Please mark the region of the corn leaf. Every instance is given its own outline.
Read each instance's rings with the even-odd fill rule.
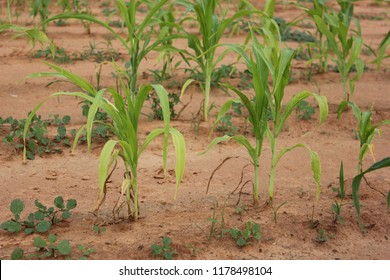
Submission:
[[[176,164],[175,164],[176,186],[176,190],[174,195],[174,199],[176,199],[177,194],[179,186],[184,174],[185,165],[186,157],[186,148],[184,136],[177,130],[174,128],[170,128],[170,133],[174,144],[175,150],[175,158]]]
[[[352,184],[352,196],[355,208],[356,209],[359,223],[360,223],[361,211],[361,206],[359,196],[359,190],[361,181],[364,175],[368,173],[382,168],[389,167],[390,167],[390,157],[387,157],[369,167],[368,169],[354,177]],[[389,196],[388,194],[387,203],[389,206]]]
[[[327,100],[325,96],[321,96],[311,92],[307,91],[301,91],[290,99],[290,100],[287,104],[285,109],[280,119],[281,120],[277,122],[275,129],[275,135],[278,135],[280,133],[284,126],[284,124],[287,119],[291,114],[296,107],[298,106],[299,102],[309,97],[314,97],[317,101],[319,105],[320,113],[320,118],[319,123],[321,123],[325,121],[327,117],[328,113],[328,105]]]
[[[311,159],[311,167],[313,175],[313,178],[317,187],[317,191],[316,193],[317,201],[319,198],[321,186],[320,183],[321,167],[320,160],[317,153],[313,151],[307,146],[304,144],[300,143],[293,146],[283,148],[277,155],[276,159],[274,163],[274,166],[276,166],[280,159],[288,152],[292,151],[293,149],[300,148],[305,148],[309,151]]]
[[[245,147],[253,161],[254,162],[258,161],[257,160],[256,149],[252,146],[246,137],[242,135],[238,135],[232,136],[225,135],[225,136],[215,138],[207,147],[205,151],[201,152],[200,155],[207,153],[210,150],[219,143],[224,142],[231,140],[235,141],[239,144]]]
[[[99,187],[98,198],[96,202],[95,210],[97,210],[102,203],[104,199],[106,190],[106,181],[109,175],[111,167],[113,163],[116,159],[118,155],[118,151],[114,151],[115,148],[118,143],[118,141],[114,140],[108,140],[105,144],[100,154],[99,161],[99,172],[98,176],[99,180]]]

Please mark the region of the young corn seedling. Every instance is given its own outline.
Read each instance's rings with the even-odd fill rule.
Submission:
[[[119,158],[123,161],[125,168],[124,178],[121,188],[121,194],[113,210],[114,217],[118,214],[123,205],[127,204],[128,218],[133,217],[136,222],[139,217],[139,209],[138,196],[139,192],[138,179],[138,161],[147,147],[156,137],[163,135],[164,139],[163,146],[163,161],[164,171],[166,170],[169,134],[172,137],[176,153],[176,185],[175,198],[184,172],[186,152],[184,137],[180,132],[170,126],[170,117],[168,95],[164,88],[160,85],[148,85],[140,87],[136,96],[121,77],[127,74],[114,64],[119,73],[120,85],[124,92],[125,98],[113,88],[97,90],[94,86],[84,79],[62,68],[46,62],[55,72],[33,74],[28,77],[50,77],[61,78],[74,84],[80,88],[80,92],[57,92],[48,97],[65,96],[72,96],[87,100],[92,104],[89,110],[86,124],[76,134],[73,145],[73,150],[76,146],[80,136],[86,129],[87,135],[88,150],[91,146],[92,128],[96,113],[100,109],[106,113],[113,122],[109,126],[116,138],[108,140],[101,151],[99,162],[99,190],[98,197],[94,211],[97,212],[104,200],[107,192],[106,184],[115,168],[116,162]],[[140,144],[138,126],[142,107],[151,90],[155,90],[160,99],[164,121],[164,127],[153,130],[146,138],[143,143]],[[35,107],[27,119],[24,131],[24,139],[26,136],[29,123],[39,108],[46,102],[48,98]],[[126,196],[126,201],[122,203],[122,196]]]
[[[248,119],[252,126],[256,141],[255,147],[250,143],[249,139],[242,135],[232,136],[225,136],[216,138],[208,145],[206,152],[221,141],[233,140],[244,146],[250,156],[254,169],[253,198],[256,204],[259,198],[259,158],[261,154],[264,136],[268,136],[271,146],[272,156],[270,180],[269,185],[269,199],[272,201],[274,189],[274,181],[277,164],[284,154],[298,147],[304,147],[309,150],[311,157],[311,163],[314,179],[317,186],[317,192],[319,195],[320,185],[320,161],[317,154],[304,144],[297,144],[291,147],[284,148],[277,153],[276,147],[278,137],[284,126],[285,122],[299,103],[301,101],[309,97],[314,97],[318,102],[320,109],[320,123],[326,119],[328,111],[327,101],[325,97],[306,91],[298,92],[288,103],[283,111],[282,103],[284,95],[284,89],[288,82],[290,65],[293,55],[293,51],[286,49],[279,49],[279,45],[277,40],[274,35],[268,38],[269,45],[261,45],[255,36],[251,31],[252,43],[252,55],[248,56],[243,49],[230,44],[229,48],[237,52],[244,60],[248,69],[253,75],[253,88],[255,95],[253,99],[249,99],[243,92],[234,87],[229,85],[224,85],[238,95],[241,102],[249,112],[249,117]],[[217,123],[228,111],[236,100],[229,100],[222,106],[217,118]],[[273,127],[272,131],[269,125],[267,113],[268,109],[271,111]],[[273,83],[273,88],[268,87],[268,76],[271,76]]]
[[[128,100],[137,95],[137,84],[139,73],[138,69],[141,63],[151,51],[168,51],[172,53],[180,51],[167,42],[177,38],[183,37],[178,34],[163,37],[156,40],[152,40],[153,31],[149,29],[152,26],[160,22],[155,17],[156,13],[166,4],[168,0],[159,1],[152,7],[148,11],[141,22],[136,21],[137,10],[144,1],[130,0],[128,3],[123,0],[116,0],[116,4],[118,11],[118,15],[124,23],[127,33],[125,38],[106,23],[89,14],[73,13],[67,13],[54,16],[48,19],[45,23],[53,20],[78,19],[84,21],[98,24],[108,30],[115,38],[119,40],[122,45],[127,51],[130,58],[125,64],[126,72],[126,79],[127,85],[130,89],[128,92],[132,95],[127,97]]]
[[[328,62],[330,49],[325,36],[322,32],[321,33],[317,25],[319,39],[317,42],[308,44],[318,50],[318,55],[314,58],[318,58],[319,62],[319,72],[323,73],[328,71]],[[311,17],[315,23],[314,18],[315,16],[324,21],[328,9],[326,5],[325,0],[313,0],[313,7],[310,9],[305,7],[301,7],[309,17]]]
[[[342,203],[345,197],[345,189],[344,174],[344,170],[343,163],[342,161],[340,165],[339,178],[339,188],[333,188],[333,191],[337,192],[337,196],[341,199],[340,200],[339,202],[336,201],[332,203],[331,209],[334,215],[333,219],[333,223],[343,222],[344,221],[342,215],[341,217],[341,212],[342,206],[347,205]]]
[[[55,51],[55,47],[51,40],[50,40],[44,32],[39,29],[40,28],[34,27],[30,28],[17,25],[10,23],[3,23],[5,24],[0,24],[0,34],[6,31],[10,31],[14,33],[14,38],[18,38],[22,37],[27,39],[28,43],[34,48],[37,42],[41,45],[49,45],[53,57],[54,57]]]
[[[380,127],[390,124],[390,120],[384,120],[376,124],[372,124],[372,111],[361,111],[359,107],[353,102],[349,102],[348,104],[351,108],[358,122],[358,137],[360,141],[360,149],[358,161],[358,166],[357,168],[358,174],[363,172],[363,168],[362,164],[366,154],[370,151],[373,157],[373,146],[372,142],[374,138],[380,131]],[[342,111],[339,108],[339,119],[341,116]]]
[[[364,230],[364,225],[361,220],[361,206],[359,197],[359,193],[360,185],[362,178],[364,178],[364,175],[368,173],[382,168],[389,167],[390,167],[390,157],[387,157],[378,162],[377,162],[364,171],[363,171],[356,176],[354,178],[352,184],[352,192],[353,202],[357,213],[359,225],[361,226],[362,230]],[[389,209],[390,205],[390,189],[387,194],[387,209]]]
[[[355,23],[357,30],[352,30],[356,35],[351,34],[350,26],[353,16],[353,3],[347,1],[339,0],[340,9],[340,13],[326,13],[323,19],[319,15],[314,15],[314,20],[320,33],[326,37],[328,46],[336,56],[334,60],[340,73],[343,87],[343,101],[339,104],[340,108],[345,108],[350,100],[353,96],[355,89],[355,82],[362,76],[364,69],[364,62],[359,57],[363,44],[359,22],[355,19]],[[350,77],[351,68],[355,65],[356,69],[356,74],[352,77]]]
[[[34,19],[39,15],[41,22],[41,27],[43,32],[46,32],[47,27],[47,23],[43,23],[48,19],[49,15],[49,7],[51,0],[34,0],[31,5],[31,13]]]
[[[389,54],[386,54],[386,50],[388,46],[390,43],[390,30],[382,40],[378,46],[376,51],[369,47],[369,49],[376,57],[376,59],[372,62],[376,64],[378,70],[379,70],[382,64],[384,59],[389,58],[390,56]]]
[[[226,18],[226,11],[224,11],[222,16],[220,19],[216,13],[216,9],[219,4],[219,0],[196,0],[193,8],[196,14],[196,18],[199,25],[200,37],[199,39],[198,35],[187,33],[188,43],[188,47],[193,50],[193,54],[187,53],[188,57],[186,59],[195,63],[199,70],[202,77],[201,79],[200,86],[203,93],[203,120],[207,122],[210,109],[210,98],[212,75],[217,65],[223,58],[227,54],[224,51],[220,56],[216,55],[216,51],[219,45],[220,41],[226,30],[230,25],[233,22],[251,13],[251,11],[243,10],[236,13],[233,16]],[[184,93],[186,89],[194,80],[190,79],[183,85],[182,94]]]

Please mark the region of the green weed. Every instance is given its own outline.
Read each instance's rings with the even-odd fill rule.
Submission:
[[[250,221],[248,221],[245,226],[245,230],[241,230],[236,228],[231,228],[233,229],[226,230],[235,241],[237,246],[239,247],[243,247],[253,240],[260,240],[262,236],[261,232],[260,231],[260,227],[257,223],[253,223]]]
[[[44,260],[59,259],[66,259],[68,260],[73,259],[73,254],[74,248],[72,248],[70,241],[66,240],[62,240],[58,242],[57,235],[51,233],[47,238],[47,240],[39,236],[34,238],[33,244],[35,248],[36,252],[27,254],[23,249],[19,248],[14,249],[11,255],[11,260],[32,259]],[[86,260],[91,254],[97,251],[93,248],[89,248],[83,245],[77,245],[76,247],[81,255],[80,260]]]
[[[177,252],[173,249],[171,247],[171,238],[169,237],[164,237],[162,240],[162,244],[152,244],[151,247],[151,251],[153,256],[162,258],[166,260],[172,260],[175,254],[176,256],[177,254]]]
[[[37,199],[34,201],[34,205],[38,208],[38,210],[29,214],[25,220],[21,219],[21,215],[25,207],[24,201],[17,199],[13,200],[10,205],[10,210],[14,216],[13,218],[1,224],[0,228],[12,233],[17,232],[23,231],[27,234],[31,234],[35,232],[44,233],[50,230],[51,226],[57,224],[63,220],[70,219],[72,212],[70,211],[77,206],[77,201],[74,199],[70,199],[65,202],[61,196],[59,196],[54,199],[54,207],[48,207],[39,202]]]
[[[30,125],[26,133],[25,141],[26,147],[26,154],[28,159],[33,160],[37,154],[41,156],[45,153],[58,153],[62,151],[59,145],[62,144],[66,146],[71,146],[67,133],[66,126],[70,121],[70,117],[66,115],[61,120],[58,115],[54,115],[54,117],[49,116],[48,120],[42,120],[41,116],[34,116],[31,120]],[[2,138],[3,142],[14,147],[15,151],[20,152],[23,148],[23,133],[26,123],[26,119],[17,120],[11,117],[4,119],[0,119],[0,126],[9,126],[8,134]],[[57,126],[57,134],[51,140],[48,135],[48,126],[53,125]]]

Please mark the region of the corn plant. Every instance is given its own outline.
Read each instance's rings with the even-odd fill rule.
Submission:
[[[129,93],[135,97],[137,90],[137,83],[139,72],[138,70],[141,63],[151,51],[163,51],[178,52],[178,50],[169,44],[163,44],[181,36],[179,35],[173,35],[160,38],[154,41],[152,39],[153,32],[148,28],[159,22],[154,18],[156,14],[168,0],[162,0],[155,4],[148,12],[139,24],[136,20],[136,16],[138,8],[145,1],[131,0],[127,3],[123,0],[116,0],[116,5],[118,10],[118,14],[122,19],[127,30],[126,38],[124,38],[106,23],[89,14],[73,13],[67,13],[54,16],[47,20],[46,22],[62,19],[77,19],[97,24],[103,27],[113,34],[120,42],[127,51],[130,57],[129,61],[126,62],[125,66],[128,78],[126,82],[127,82],[130,89]],[[127,100],[129,100],[131,96],[127,96]]]
[[[328,62],[330,49],[327,43],[326,37],[320,30],[317,25],[319,40],[315,43],[309,44],[310,46],[314,47],[318,50],[318,54],[316,57],[319,61],[319,72],[328,72]],[[313,0],[313,7],[310,9],[302,6],[302,8],[308,16],[312,18],[316,24],[318,23],[313,18],[318,17],[321,21],[325,21],[325,16],[327,13],[328,9],[326,5],[325,0]]]
[[[283,111],[282,103],[284,95],[284,89],[288,82],[290,64],[294,53],[288,49],[279,49],[278,41],[274,37],[267,40],[272,45],[261,45],[255,36],[251,31],[252,43],[252,55],[248,56],[243,49],[233,45],[228,46],[233,50],[237,52],[244,60],[248,69],[253,75],[253,88],[255,95],[253,99],[249,99],[243,92],[230,85],[224,85],[238,95],[240,101],[249,112],[249,121],[252,125],[256,141],[255,147],[250,143],[249,139],[242,135],[232,136],[226,136],[215,138],[209,145],[206,151],[222,141],[233,140],[245,147],[249,154],[254,168],[253,199],[256,204],[259,198],[259,158],[261,154],[263,141],[266,135],[269,139],[271,144],[272,158],[269,191],[269,197],[272,201],[274,188],[274,180],[277,164],[283,155],[293,149],[300,147],[305,147],[310,151],[313,174],[319,194],[320,184],[320,161],[318,155],[304,144],[298,144],[287,148],[283,148],[278,154],[276,150],[276,143],[279,135],[283,128],[286,121],[300,101],[310,97],[315,97],[319,104],[320,108],[320,123],[326,119],[328,110],[326,98],[307,91],[303,91],[295,95],[287,104]],[[229,100],[222,106],[217,118],[217,123],[228,111],[236,100]],[[268,122],[267,109],[271,110],[273,127],[272,131]],[[272,90],[268,84],[268,76],[272,76],[273,86]]]
[[[197,35],[187,33],[188,42],[188,46],[193,52],[193,54],[187,53],[188,55],[187,59],[194,62],[199,69],[201,76],[200,84],[203,94],[203,119],[207,121],[210,108],[210,96],[212,75],[217,65],[227,53],[225,52],[218,56],[216,54],[216,50],[224,33],[231,23],[240,18],[251,13],[251,11],[246,10],[242,10],[234,14],[233,16],[226,18],[226,11],[224,11],[222,16],[220,19],[216,12],[217,7],[219,4],[219,0],[196,0],[193,8],[196,14],[196,19],[199,25],[200,39]],[[182,95],[186,89],[194,80],[191,79],[187,80],[182,89]]]
[[[362,164],[365,156],[369,151],[373,154],[373,146],[372,142],[375,136],[380,132],[380,128],[384,125],[390,124],[390,120],[384,120],[379,123],[375,124],[372,123],[372,111],[361,111],[359,107],[353,102],[349,102],[348,104],[351,108],[358,123],[358,137],[360,141],[360,149],[358,161],[358,174],[363,172],[363,168]],[[339,110],[339,119],[341,116],[342,111]]]
[[[354,20],[358,30],[352,30],[356,35],[350,34],[350,25],[353,18],[353,3],[350,1],[338,0],[340,7],[340,12],[336,14],[335,12],[325,14],[324,19],[317,15],[314,15],[314,20],[320,33],[324,35],[326,38],[328,46],[336,56],[334,60],[340,73],[343,87],[343,100],[340,104],[340,107],[345,107],[353,96],[355,89],[355,82],[362,76],[364,69],[364,62],[359,57],[363,43],[359,22]],[[352,77],[350,77],[351,68],[355,65],[356,69],[356,74]]]
[[[36,27],[28,28],[30,27],[25,27],[17,25],[10,23],[6,23],[4,24],[0,24],[0,34],[7,31],[11,31],[13,33],[13,37],[16,38],[25,38],[32,47],[33,49],[38,42],[41,45],[49,45],[50,47],[51,52],[54,58],[55,48],[55,47],[52,41],[48,38],[46,34],[38,28]]]
[[[386,54],[386,50],[388,46],[390,43],[390,31],[389,31],[379,44],[377,48],[377,51],[374,51],[370,46],[369,48],[372,53],[376,56],[376,59],[373,61],[376,65],[378,70],[381,67],[383,60],[390,57],[390,55]]]
[[[118,158],[123,161],[125,168],[124,178],[121,188],[121,194],[113,210],[114,217],[124,205],[121,200],[125,195],[128,212],[128,218],[133,217],[136,222],[139,216],[138,191],[138,162],[142,154],[150,143],[160,135],[164,135],[163,152],[163,160],[164,172],[166,169],[169,134],[172,137],[176,153],[176,185],[175,198],[184,170],[186,151],[184,137],[180,132],[170,126],[168,97],[164,88],[160,85],[146,85],[139,88],[137,96],[131,92],[122,78],[126,73],[115,65],[118,72],[122,71],[119,75],[121,88],[125,93],[125,98],[114,88],[96,90],[94,86],[84,79],[62,68],[46,62],[55,72],[39,73],[30,75],[29,78],[40,77],[52,77],[64,79],[74,84],[80,88],[80,92],[55,92],[50,97],[61,96],[73,96],[88,100],[92,104],[89,110],[86,124],[77,133],[74,140],[73,150],[76,146],[80,136],[86,129],[88,146],[90,150],[92,129],[96,112],[100,109],[106,112],[113,122],[109,126],[116,138],[108,140],[102,149],[99,160],[99,191],[94,212],[97,212],[104,201],[107,189],[106,184],[114,169]],[[138,127],[142,106],[153,88],[156,92],[160,99],[164,120],[164,127],[153,130],[142,143],[140,143]],[[24,139],[27,134],[28,126],[38,109],[45,103],[46,99],[37,105],[30,114],[24,130]]]
[[[359,192],[361,180],[365,177],[363,176],[368,173],[382,168],[389,167],[390,167],[390,157],[386,157],[380,161],[375,163],[367,169],[363,171],[356,176],[354,178],[352,184],[352,192],[353,202],[357,213],[358,219],[358,221],[362,229],[364,229],[364,225],[361,221],[361,206],[359,196]],[[387,207],[389,210],[390,204],[390,189],[387,194]]]
[[[35,0],[32,2],[31,13],[34,19],[39,15],[41,22],[41,27],[44,32],[46,31],[47,25],[45,22],[48,18],[49,16],[49,6],[51,1],[49,0]]]

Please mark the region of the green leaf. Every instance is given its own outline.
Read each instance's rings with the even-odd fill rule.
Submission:
[[[59,244],[57,248],[57,249],[61,254],[66,256],[70,255],[71,251],[71,249],[70,242],[67,240],[62,240]]]
[[[37,208],[42,209],[44,211],[46,211],[47,207],[43,205],[43,204],[38,201],[38,199],[35,199],[34,204]]]
[[[243,238],[238,238],[236,242],[236,244],[240,247],[242,247],[246,245],[247,243],[245,239]]]
[[[338,115],[339,120],[341,117],[341,115],[347,106],[349,105],[348,101],[344,100],[338,105],[338,111],[337,109]]]
[[[57,238],[58,237],[54,234],[50,234],[48,237],[48,241],[52,244],[56,242]]]
[[[24,253],[23,249],[19,248],[15,248],[11,254],[11,260],[20,260],[24,258]]]
[[[20,223],[13,221],[7,221],[1,224],[1,228],[8,231],[9,232],[13,233],[16,232],[20,232],[22,229],[22,227]]]
[[[340,167],[339,178],[339,182],[340,192],[339,194],[341,199],[344,199],[345,195],[344,177],[344,171],[343,162],[341,162]]]
[[[175,159],[176,163],[175,164],[176,186],[176,190],[174,195],[174,199],[176,199],[176,197],[178,190],[180,184],[184,174],[185,165],[186,157],[186,147],[184,137],[179,131],[174,128],[170,128],[169,132],[171,135],[174,144],[175,150]]]
[[[35,247],[41,248],[45,248],[47,245],[46,239],[45,241],[42,237],[36,237],[35,239],[34,237],[34,241],[33,243]]]
[[[44,221],[39,222],[35,227],[36,231],[40,233],[44,233],[50,230],[51,225],[49,221],[44,220]]]
[[[64,211],[61,216],[62,216],[63,219],[67,219],[71,217],[71,212],[69,211]]]
[[[44,220],[45,216],[45,213],[40,211],[38,211],[34,213],[34,219],[37,220]]]
[[[361,205],[360,204],[359,194],[359,190],[362,177],[363,178],[364,174],[374,171],[381,168],[390,167],[390,157],[387,157],[369,167],[368,169],[354,177],[352,184],[352,196],[354,205],[357,212],[358,220],[360,224]],[[388,204],[389,202],[389,197],[388,195],[387,202]]]
[[[98,198],[96,202],[95,211],[99,208],[105,197],[106,185],[106,181],[112,166],[113,162],[115,162],[118,152],[115,152],[114,149],[118,142],[119,141],[112,140],[108,140],[105,144],[100,154],[99,161],[99,176],[98,174],[99,182],[99,191]]]
[[[155,256],[157,256],[161,254],[162,254],[163,250],[161,246],[156,244],[152,244],[151,247],[152,254]]]
[[[15,217],[19,217],[24,208],[24,203],[23,201],[19,199],[16,199],[12,201],[10,207],[11,212],[13,213]]]
[[[59,126],[57,129],[57,132],[60,137],[63,138],[66,136],[66,127],[62,125],[63,126]]]
[[[315,152],[310,150],[311,161],[311,165],[313,176],[313,178],[315,182],[317,187],[317,191],[316,196],[317,200],[319,200],[321,187],[320,183],[321,169],[320,160],[318,154]]]
[[[232,140],[236,141],[239,144],[245,147],[253,161],[256,162],[257,158],[256,151],[245,136],[241,135],[231,136],[224,135],[226,136],[216,138],[207,146],[206,150],[199,154],[201,155],[206,153],[207,152],[216,145],[221,142]]]
[[[164,246],[164,247],[168,247],[171,243],[171,238],[167,237],[164,237],[162,241]]]
[[[328,113],[328,105],[327,100],[325,96],[321,96],[311,92],[307,91],[302,91],[297,94],[293,96],[289,102],[288,102],[284,111],[280,119],[281,120],[276,120],[275,135],[277,136],[283,128],[284,124],[287,119],[291,114],[296,107],[298,106],[301,101],[311,96],[315,98],[319,105],[320,111],[320,118],[319,122],[320,124],[326,120]]]
[[[30,235],[34,233],[34,229],[32,228],[25,228],[24,232],[26,233],[24,234]]]
[[[77,201],[74,199],[69,199],[68,202],[67,200],[66,209],[70,210],[76,208],[77,204]]]
[[[65,115],[62,119],[62,124],[65,125],[69,124],[69,123],[71,119],[72,118],[68,115]]]
[[[63,196],[57,196],[54,200],[54,204],[57,208],[61,209],[65,208],[64,201],[62,197]]]
[[[387,195],[387,207],[389,210],[390,206],[390,190]]]
[[[172,252],[167,251],[169,252],[164,252],[164,259],[168,260],[172,260],[173,259],[173,255]]]
[[[181,99],[185,92],[188,86],[192,84],[192,83],[196,81],[193,79],[188,79],[183,85],[181,90],[180,99]]]

